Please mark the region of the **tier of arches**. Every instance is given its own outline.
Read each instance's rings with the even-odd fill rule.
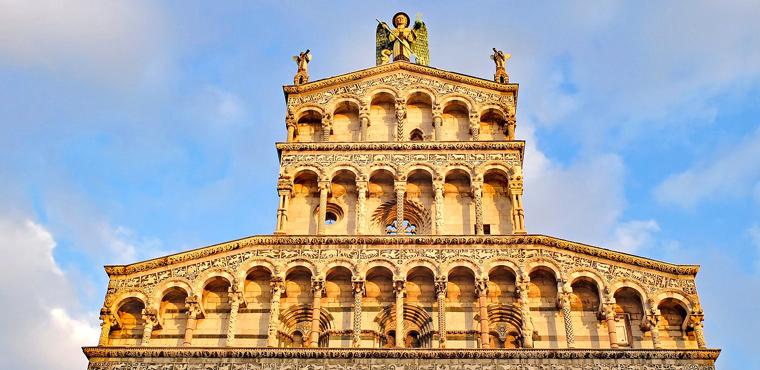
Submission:
[[[415,87],[402,92],[387,86],[376,88],[369,92],[366,98],[350,95],[343,95],[336,97],[326,105],[305,104],[297,107],[290,107],[287,121],[289,142],[303,142],[416,141],[458,141],[481,140],[489,141],[514,139],[514,109],[496,104],[478,104],[468,96],[454,93],[441,96],[424,87]]]
[[[541,261],[530,262],[521,268],[507,260],[492,261],[481,266],[466,260],[454,260],[442,266],[427,260],[412,261],[400,267],[387,260],[377,259],[356,265],[346,260],[337,260],[319,267],[307,260],[294,260],[282,266],[262,260],[248,262],[237,272],[216,269],[201,275],[193,282],[176,278],[160,283],[149,296],[137,291],[122,293],[110,308],[115,318],[114,325],[107,328],[107,345],[206,346],[348,347],[383,348],[395,347],[500,348],[606,348],[613,347],[609,327],[615,330],[614,346],[622,348],[695,348],[700,347],[701,325],[693,319],[702,316],[697,304],[682,292],[669,288],[649,295],[634,281],[623,279],[608,282],[593,271],[579,270],[562,273],[555,265]],[[607,310],[614,312],[613,324],[604,320]],[[396,317],[399,307],[404,314],[400,325]],[[565,315],[570,316],[570,338]],[[568,309],[561,307],[566,300]]]
[[[521,188],[509,185],[516,180],[521,187],[520,176],[513,173],[512,169],[496,163],[480,166],[474,174],[470,167],[455,165],[440,171],[423,164],[409,166],[404,169],[377,163],[364,171],[352,166],[335,166],[327,176],[321,168],[310,166],[299,166],[295,169],[287,168],[285,184],[281,183],[279,216],[277,230],[282,233],[293,235],[331,234],[335,235],[374,234],[394,234],[400,231],[407,234],[432,235],[511,234],[522,229],[515,226],[517,213],[514,204],[519,202]],[[403,207],[398,208],[403,200]]]

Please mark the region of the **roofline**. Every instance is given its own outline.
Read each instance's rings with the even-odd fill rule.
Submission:
[[[514,93],[516,102],[519,88],[519,84],[515,83],[500,84],[494,81],[482,78],[421,65],[402,61],[393,62],[393,63],[371,67],[335,76],[325,78],[299,85],[283,85],[283,90],[286,101],[289,94],[296,94],[308,92],[339,84],[348,83],[391,71],[404,70],[430,75],[458,82],[472,85],[501,92],[510,92]]]
[[[540,234],[528,234],[526,235],[494,235],[398,236],[386,236],[332,235],[316,236],[306,235],[300,236],[256,235],[211,245],[152,259],[125,265],[105,265],[105,270],[109,277],[127,275],[184,262],[257,245],[299,246],[308,245],[383,245],[387,246],[410,245],[510,245],[541,244],[578,253],[677,275],[697,276],[700,265],[679,265],[617,251]]]

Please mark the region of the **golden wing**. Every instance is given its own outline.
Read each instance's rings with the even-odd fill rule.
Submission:
[[[425,66],[429,66],[430,61],[428,43],[428,33],[427,28],[425,24],[418,15],[414,25],[414,31],[416,35],[416,40],[412,43],[411,48],[412,53],[415,55],[416,63]]]
[[[376,31],[376,65],[382,65],[382,51],[386,49],[390,49],[392,48],[391,44],[389,40],[389,32],[386,25],[385,28],[382,23],[378,23]]]

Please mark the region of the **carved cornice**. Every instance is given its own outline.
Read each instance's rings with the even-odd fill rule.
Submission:
[[[190,348],[172,347],[84,347],[83,351],[89,360],[121,358],[175,358],[179,359],[194,358],[217,358],[256,359],[260,358],[329,359],[373,358],[386,359],[549,359],[578,360],[582,359],[679,360],[716,360],[720,353],[719,349],[662,350],[640,349],[627,349],[623,350],[611,349],[372,349],[350,348],[292,348],[196,347]]]
[[[514,83],[510,84],[500,84],[493,81],[480,78],[411,63],[395,62],[352,72],[311,82],[301,85],[289,85],[283,86],[283,90],[286,96],[289,94],[295,94],[313,91],[335,85],[353,82],[359,80],[389,72],[401,70],[405,70],[448,80],[452,82],[463,83],[482,88],[503,92],[513,92],[517,94],[519,84]]]
[[[276,143],[277,152],[288,151],[382,151],[425,150],[519,150],[522,157],[525,147],[525,141],[521,140],[513,140],[511,141],[463,141],[447,142],[443,141],[433,142],[327,142],[300,143],[282,142]]]
[[[695,276],[699,269],[699,265],[677,265],[575,242],[568,241],[550,236],[531,234],[533,235],[445,236],[290,236],[265,235],[254,236],[209,246],[185,252],[127,265],[107,265],[105,269],[109,276],[126,275],[177,264],[236,250],[255,247],[277,249],[287,248],[320,247],[345,248],[350,249],[363,246],[386,246],[390,248],[396,248],[400,246],[419,247],[434,246],[442,247],[457,246],[498,246],[509,247],[532,246],[547,246],[613,261],[678,275]]]

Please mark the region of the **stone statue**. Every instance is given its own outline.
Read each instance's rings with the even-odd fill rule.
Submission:
[[[293,60],[297,63],[298,69],[296,74],[294,78],[294,84],[299,85],[308,82],[309,78],[308,69],[308,64],[311,59],[311,54],[309,49],[305,50],[307,51],[302,52],[297,56],[292,56]]]
[[[427,29],[419,14],[417,16],[414,26],[410,28],[410,18],[404,11],[394,14],[392,22],[395,28],[391,29],[385,22],[378,21],[378,25],[376,31],[376,61],[377,65],[384,64],[384,55],[392,54],[393,61],[404,61],[411,62],[411,56],[414,55],[415,59],[415,63],[422,65],[429,65],[429,57]]]
[[[495,63],[496,68],[496,72],[494,76],[494,81],[501,83],[509,83],[509,77],[506,71],[506,61],[511,58],[511,54],[493,48],[494,54],[490,56]]]

